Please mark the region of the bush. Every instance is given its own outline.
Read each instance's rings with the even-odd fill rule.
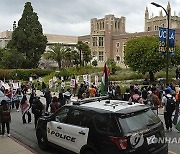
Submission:
[[[36,69],[35,69],[0,69],[0,80],[3,80],[4,78],[8,80],[10,79],[17,80],[23,80],[28,81],[31,76],[35,79],[39,77],[46,76],[44,75],[49,75],[49,74],[54,71],[50,70]]]

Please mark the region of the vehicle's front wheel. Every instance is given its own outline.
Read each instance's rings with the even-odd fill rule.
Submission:
[[[45,150],[48,148],[48,143],[47,139],[43,133],[42,131],[38,131],[37,134],[37,138],[38,144],[40,148],[40,149]]]

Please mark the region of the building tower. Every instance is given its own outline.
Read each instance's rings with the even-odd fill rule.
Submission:
[[[148,7],[146,7],[145,14],[145,24],[144,31],[149,31],[145,28],[147,28],[147,20],[149,20],[149,16]]]
[[[125,32],[125,17],[117,18],[113,15],[109,14],[108,16],[107,14],[104,18],[100,19],[95,18],[91,19],[91,30],[90,39],[91,45],[90,45],[92,53],[92,56],[97,58],[98,64],[99,65],[103,64],[109,59],[114,59],[113,42],[113,35],[117,34],[124,34]]]

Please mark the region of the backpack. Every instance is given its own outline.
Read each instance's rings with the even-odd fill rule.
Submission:
[[[132,102],[137,103],[139,103],[139,101],[141,97],[140,96],[136,99],[133,98],[133,96],[131,96]]]
[[[165,96],[167,98],[166,109],[167,112],[173,112],[175,109],[175,102],[173,98],[173,96],[169,97]]]
[[[2,118],[3,122],[10,122],[11,121],[11,117],[10,112],[9,110],[4,110],[2,114]]]

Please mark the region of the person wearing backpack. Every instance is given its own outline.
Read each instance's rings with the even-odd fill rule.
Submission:
[[[172,96],[170,90],[166,88],[165,90],[165,94],[162,99],[162,102],[164,106],[164,117],[166,129],[167,132],[172,131],[172,115],[175,109],[176,103],[175,97]]]
[[[34,115],[34,121],[35,127],[36,129],[38,119],[42,116],[44,108],[43,103],[41,102],[39,97],[35,97],[33,100],[32,108],[32,112]]]
[[[2,136],[5,137],[5,126],[6,126],[8,137],[10,136],[10,125],[11,119],[10,110],[9,112],[8,107],[6,103],[5,105],[3,105],[2,120]]]

